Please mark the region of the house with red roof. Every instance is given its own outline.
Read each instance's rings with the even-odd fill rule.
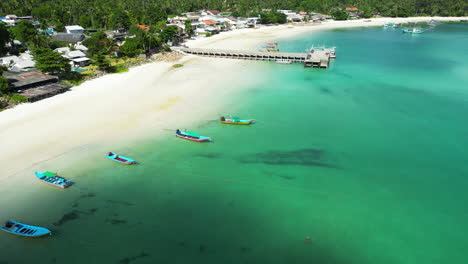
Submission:
[[[136,26],[140,28],[141,29],[142,29],[147,32],[149,31],[149,27],[145,25],[143,25],[137,24]]]
[[[221,12],[217,10],[210,10],[206,11],[206,12],[211,15],[215,15],[215,16],[219,14]]]

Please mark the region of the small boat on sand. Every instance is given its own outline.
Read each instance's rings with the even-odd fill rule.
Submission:
[[[110,159],[119,163],[127,165],[134,164],[135,162],[134,160],[117,154],[110,151],[106,157]]]
[[[239,119],[241,118],[235,117],[228,119],[223,116],[220,118],[220,122],[223,124],[227,124],[244,125],[248,125],[252,124],[255,120],[252,119],[244,120]]]
[[[57,175],[57,173],[55,173],[47,171],[43,173],[35,171],[36,172],[34,172],[37,178],[43,182],[50,185],[61,188],[66,188],[72,185],[74,183],[73,182]]]
[[[21,236],[30,237],[38,237],[43,236],[49,234],[51,234],[51,231],[46,228],[34,226],[23,224],[19,222],[13,221],[6,221],[5,225],[0,228],[4,231],[13,234]]]
[[[182,131],[178,129],[177,129],[175,133],[175,136],[181,138],[186,139],[191,141],[200,142],[210,141],[211,140],[210,138],[205,136],[201,136],[196,133],[189,131]]]

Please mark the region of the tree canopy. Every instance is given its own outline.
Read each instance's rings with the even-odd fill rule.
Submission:
[[[11,37],[10,33],[6,27],[3,23],[0,23],[0,56],[5,54],[7,50],[6,49],[5,45],[11,41]]]
[[[69,60],[61,56],[61,54],[53,51],[47,48],[38,48],[33,51],[34,58],[36,62],[35,67],[43,72],[50,73],[54,73],[61,74],[69,72],[72,66],[69,64]]]
[[[87,28],[102,29],[125,28],[135,24],[155,25],[159,21],[163,21],[170,15],[178,15],[184,12],[195,11],[202,9],[223,11],[229,9],[233,10],[233,16],[248,16],[252,13],[260,14],[264,8],[273,10],[284,9],[312,12],[317,12],[329,14],[336,7],[344,8],[353,6],[365,11],[373,13],[379,13],[384,16],[433,15],[450,16],[468,16],[468,1],[464,0],[170,0],[83,0],[79,1],[75,0],[15,0],[13,1],[2,1],[0,8],[0,13],[14,13],[19,16],[33,15],[41,21],[48,22],[52,25],[66,25],[79,24]]]

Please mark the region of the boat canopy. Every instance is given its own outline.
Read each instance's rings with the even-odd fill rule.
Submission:
[[[51,172],[47,171],[43,173],[45,176],[50,177],[55,177],[56,175],[56,173]]]

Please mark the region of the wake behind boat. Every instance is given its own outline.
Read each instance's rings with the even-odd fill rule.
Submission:
[[[210,138],[205,136],[201,136],[196,133],[189,131],[182,131],[178,129],[177,129],[175,133],[175,136],[181,138],[186,139],[191,141],[200,142],[210,141],[211,140]]]
[[[46,228],[29,225],[14,221],[6,221],[5,225],[0,228],[4,231],[13,234],[21,236],[30,237],[38,237],[43,236],[49,234],[51,234],[51,231]]]
[[[45,183],[53,186],[62,188],[66,188],[72,185],[74,183],[73,182],[57,175],[57,173],[55,173],[47,171],[43,173],[35,171],[35,174],[38,179]]]
[[[220,119],[220,122],[223,124],[227,124],[244,125],[248,125],[252,124],[255,120],[251,119],[245,120],[241,120],[241,119],[237,117],[232,117],[234,118],[226,119],[223,115]]]
[[[135,162],[134,160],[117,154],[110,151],[106,157],[114,161],[122,164],[129,165],[134,164]]]

